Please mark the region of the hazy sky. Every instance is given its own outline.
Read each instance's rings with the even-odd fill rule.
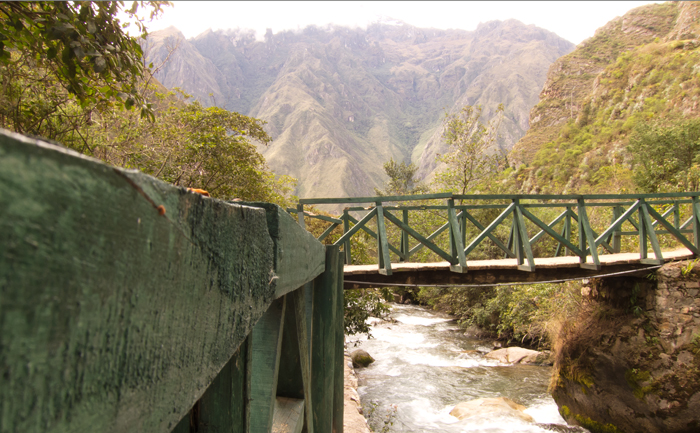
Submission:
[[[383,17],[397,19],[418,27],[443,29],[454,28],[474,30],[480,22],[513,18],[551,31],[576,44],[593,35],[595,31],[613,18],[650,1],[546,2],[468,2],[412,1],[294,2],[255,1],[251,2],[198,2],[176,1],[173,8],[167,8],[163,17],[147,26],[150,32],[173,25],[183,32],[186,38],[194,37],[207,29],[249,28],[257,31],[259,39],[264,35],[266,28],[271,28],[274,33],[284,30],[303,28],[311,24],[321,26],[331,23],[339,25],[363,27]]]

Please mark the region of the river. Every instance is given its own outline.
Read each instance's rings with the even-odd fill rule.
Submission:
[[[521,365],[503,365],[482,356],[493,348],[485,341],[466,338],[451,317],[419,306],[393,304],[391,316],[394,321],[375,323],[372,327],[372,340],[365,337],[348,337],[349,350],[364,349],[377,360],[368,367],[357,369],[360,395],[365,413],[375,433],[404,432],[551,432],[553,427],[560,431],[567,431],[565,422],[558,413],[556,404],[547,391],[552,367]],[[478,416],[460,421],[450,415],[450,411],[457,403],[486,397],[506,397],[528,408],[524,411],[535,419],[535,423],[508,417]],[[536,424],[561,424],[546,429]]]

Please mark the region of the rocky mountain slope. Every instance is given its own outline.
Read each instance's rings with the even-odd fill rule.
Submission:
[[[538,104],[530,111],[530,129],[511,151],[511,161],[520,166],[512,178],[520,191],[534,193],[612,192],[634,187],[630,181],[631,155],[626,151],[629,135],[640,122],[671,122],[679,119],[699,117],[698,102],[700,98],[700,77],[698,67],[700,60],[700,5],[693,2],[670,3],[643,5],[611,21],[575,49],[552,64]]]
[[[154,75],[167,87],[179,86],[206,104],[213,104],[267,121],[267,129],[274,141],[262,151],[274,172],[299,178],[297,195],[304,197],[369,195],[386,181],[382,166],[389,158],[419,164],[421,175],[427,177],[435,170],[435,154],[442,152],[440,127],[445,111],[456,111],[466,104],[483,105],[487,118],[501,102],[506,108],[499,146],[508,151],[528,128],[528,111],[536,104],[550,64],[573,49],[573,45],[550,32],[512,20],[482,24],[474,31],[422,29],[398,22],[373,24],[365,30],[334,27],[309,27],[301,31],[269,32],[258,42],[249,30],[208,31],[188,41],[174,28],[152,33],[145,45],[147,60],[157,65],[169,59]],[[168,48],[178,45],[172,54]]]

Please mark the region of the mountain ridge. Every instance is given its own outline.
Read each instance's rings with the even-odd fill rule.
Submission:
[[[441,138],[441,123],[444,113],[459,110],[464,104],[483,105],[487,119],[502,101],[507,107],[499,146],[507,151],[527,130],[529,109],[535,105],[549,66],[557,58],[573,49],[573,44],[545,30],[513,20],[482,23],[475,31],[422,29],[406,24],[375,23],[365,30],[340,27],[308,27],[300,31],[268,32],[263,41],[256,41],[253,32],[245,30],[207,31],[186,41],[180,33],[180,47],[154,76],[167,87],[179,86],[207,105],[216,105],[267,121],[266,129],[274,140],[269,146],[260,149],[274,172],[299,178],[297,194],[305,197],[370,195],[387,180],[382,165],[391,158],[419,165],[419,176],[429,179],[436,169],[435,156],[445,150]],[[167,55],[167,44],[179,38],[173,28],[163,33],[153,31],[146,43],[147,60],[159,64]],[[200,71],[192,66],[195,61],[201,63]]]

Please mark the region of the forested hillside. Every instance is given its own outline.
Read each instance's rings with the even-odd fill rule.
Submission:
[[[216,105],[267,121],[266,130],[274,141],[261,150],[274,173],[294,176],[299,180],[297,194],[304,197],[368,195],[387,181],[382,165],[391,159],[418,164],[420,177],[430,177],[436,168],[435,155],[444,152],[441,125],[446,111],[455,112],[465,105],[483,105],[485,121],[495,113],[500,102],[506,107],[498,146],[508,151],[528,128],[528,111],[536,104],[550,63],[573,49],[573,45],[550,32],[512,20],[482,24],[474,31],[422,29],[398,22],[373,24],[367,30],[309,27],[301,31],[267,32],[263,41],[256,41],[253,34],[247,30],[209,31],[187,41],[174,27],[150,34],[144,48],[147,59],[158,66],[168,59],[155,75],[166,87],[181,87],[207,105]]]
[[[627,190],[674,190],[692,187],[695,158],[700,148],[697,142],[700,92],[700,53],[699,28],[700,6],[693,2],[669,3],[646,5],[633,10],[601,27],[593,37],[583,42],[571,53],[557,60],[551,67],[539,102],[530,113],[530,130],[515,146],[511,154],[511,162],[520,167],[511,176],[514,189],[530,193],[616,192]],[[650,183],[645,178],[656,177]]]

